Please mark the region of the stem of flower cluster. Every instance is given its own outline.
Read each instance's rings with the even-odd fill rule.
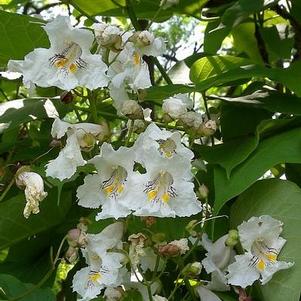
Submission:
[[[164,68],[156,57],[153,58],[154,63],[167,83],[168,84],[173,84],[172,80],[170,78]]]

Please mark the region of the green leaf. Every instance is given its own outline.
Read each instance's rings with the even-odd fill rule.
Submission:
[[[40,213],[36,215],[32,215],[27,219],[24,218],[23,213],[25,202],[25,197],[22,192],[17,196],[0,203],[0,210],[1,214],[0,219],[0,249],[6,248],[24,239],[41,232],[61,223],[69,209],[71,204],[71,192],[69,191],[63,193],[62,201],[59,208],[57,205],[56,198],[56,189],[54,188],[48,192],[48,196],[40,203]]]
[[[175,5],[170,8],[166,9],[161,9],[159,14],[157,14],[158,8],[159,10],[161,0],[132,0],[132,6],[134,9],[135,13],[138,18],[147,19],[153,19],[157,13],[155,21],[163,21],[171,17],[175,12],[180,13],[194,15],[200,15],[201,8],[206,4],[207,0],[201,0],[193,1],[193,3],[189,0],[183,0],[179,2],[179,4]],[[72,0],[72,5],[80,11],[83,11],[87,14],[93,16],[99,15],[104,16],[110,16],[123,17],[127,16],[126,1],[124,0],[118,0],[114,1],[110,0],[96,0],[92,1],[78,0]]]
[[[262,141],[253,153],[241,164],[234,168],[229,179],[227,177],[225,170],[218,166],[214,168],[215,203],[214,205],[216,215],[227,201],[241,193],[252,184],[274,165],[282,163],[301,163],[301,151],[300,147],[301,143],[301,132],[300,128],[296,128],[283,133],[275,135]]]
[[[205,80],[209,78],[215,77],[232,69],[236,69],[241,66],[248,65],[251,63],[248,59],[227,55],[223,56],[210,56],[204,57],[198,60],[192,65],[190,73],[191,82],[198,83]]]
[[[211,147],[203,145],[199,145],[195,148],[200,157],[209,163],[214,164],[218,164],[226,170],[227,176],[229,178],[232,170],[238,165],[246,159],[256,148],[258,144],[258,138],[254,136],[248,137],[241,137],[236,139],[232,139],[222,144],[216,145]]]
[[[253,1],[245,0],[239,0],[239,3],[242,9],[246,11],[251,13],[254,12],[260,12],[258,11],[262,10],[264,2],[263,0],[251,0]]]
[[[243,23],[233,28],[231,32],[234,40],[234,48],[238,50],[236,51],[242,52],[247,54],[247,56],[251,59],[253,63],[262,64],[263,62],[261,55],[258,48],[257,41],[255,37],[255,27],[254,23],[249,22],[247,23]],[[254,1],[250,1],[248,2],[252,2]]]
[[[46,34],[40,24],[44,22],[40,19],[34,18],[28,16],[5,12],[6,11],[0,11],[0,34],[1,38],[0,43],[0,67],[5,67],[9,59],[23,59],[25,55],[32,51],[34,49],[39,47],[43,47],[47,48],[49,46],[49,42]]]
[[[235,227],[243,221],[248,219],[253,216],[269,215],[283,222],[283,231],[281,235],[287,242],[280,254],[279,260],[294,262],[296,263],[292,268],[276,273],[271,280],[265,285],[259,287],[264,300],[282,301],[284,300],[299,301],[301,290],[300,284],[301,272],[301,255],[300,251],[301,245],[301,238],[297,230],[301,228],[301,221],[300,217],[301,213],[301,190],[297,185],[289,181],[285,181],[277,179],[270,179],[257,182],[241,195],[232,207],[230,219],[232,227]]]
[[[33,289],[33,285],[31,284],[27,284],[23,283],[16,278],[10,275],[2,274],[0,274],[0,287],[3,291],[8,299],[8,300],[13,299],[20,296],[24,294],[28,291]],[[36,288],[29,294],[19,299],[18,297],[18,300],[23,301],[41,301],[39,300],[48,301],[55,301],[56,299],[55,295],[53,293],[50,288],[40,289],[42,288]]]

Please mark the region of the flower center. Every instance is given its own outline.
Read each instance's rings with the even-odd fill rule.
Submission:
[[[147,182],[146,187],[144,191],[147,195],[149,201],[162,201],[163,203],[167,203],[169,202],[171,198],[173,198],[177,195],[176,192],[175,188],[172,186],[173,182],[173,178],[171,174],[165,171],[161,171],[154,179],[154,180]]]
[[[76,43],[72,42],[71,41],[61,52],[61,53],[56,54],[52,57],[49,60],[51,65],[55,66],[56,68],[68,73],[68,72],[75,73],[78,69],[79,68],[84,68],[88,65],[87,64],[84,60],[81,59],[82,51],[81,47]]]
[[[133,54],[133,59],[134,65],[140,65],[141,63],[141,57],[138,52],[135,51]]]
[[[123,167],[119,166],[115,168],[114,168],[111,175],[109,179],[102,182],[102,189],[106,196],[109,197],[113,197],[115,198],[119,196],[124,190],[125,186],[124,184],[127,178],[127,172]]]
[[[268,247],[263,239],[257,239],[253,244],[251,248],[251,252],[253,256],[251,264],[256,266],[259,271],[261,271],[265,270],[267,264],[272,263],[274,263],[277,259],[278,254],[276,250],[276,249]]]
[[[162,139],[156,140],[159,145],[159,147],[158,149],[161,155],[163,155],[168,158],[174,157],[173,156],[175,153],[176,155],[176,144],[173,139],[169,138],[165,139],[167,140]]]

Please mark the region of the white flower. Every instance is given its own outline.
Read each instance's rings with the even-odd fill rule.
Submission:
[[[171,132],[164,129],[162,131],[155,123],[151,123],[147,128],[144,133],[140,134],[135,144],[137,156],[136,160],[143,163],[149,159],[149,152],[154,151],[164,158],[182,157],[180,158],[190,161],[194,155],[192,151],[186,147],[181,143],[181,134],[178,132]]]
[[[16,180],[16,184],[21,187],[25,187],[25,191],[26,203],[23,214],[24,214],[25,219],[29,217],[31,213],[36,214],[40,213],[39,207],[39,203],[47,196],[47,192],[44,191],[44,185],[42,177],[38,174],[34,172],[24,171],[23,173],[22,171],[18,174],[17,175]]]
[[[187,109],[191,109],[192,107],[192,102],[190,98],[185,94],[177,94],[167,99],[163,100],[162,108],[163,112],[167,114],[174,119],[176,119],[187,112]]]
[[[92,135],[96,139],[98,135],[102,133],[103,129],[101,125],[86,123],[71,124],[60,120],[61,119],[56,118],[52,126],[51,134],[53,138],[60,139],[67,133],[67,138],[65,147],[61,150],[57,158],[48,162],[46,170],[46,175],[55,178],[62,180],[70,178],[76,171],[78,166],[82,166],[86,164],[86,162],[83,158],[81,152],[81,146],[86,144],[85,139],[87,135]]]
[[[238,228],[239,235],[242,246],[246,252],[244,255],[238,255],[234,257],[236,261],[229,266],[228,269],[229,274],[227,276],[229,284],[240,286],[244,288],[250,285],[259,278],[262,284],[264,284],[268,282],[277,271],[291,267],[294,264],[290,262],[277,261],[278,255],[286,241],[280,235],[282,231],[282,222],[264,214],[263,216],[250,218],[247,222],[243,222]]]
[[[17,61],[11,60],[8,64],[8,70],[20,72],[23,74],[23,81],[26,86],[30,86],[30,82],[42,87],[55,86],[65,90],[70,90],[78,86],[83,86],[89,89],[94,89],[106,86],[108,82],[108,78],[105,74],[107,67],[102,60],[100,55],[92,54],[89,49],[92,45],[94,38],[93,33],[88,30],[73,28],[68,17],[59,16],[44,26],[44,28],[49,38],[51,45],[49,49],[42,48],[38,48],[26,55],[23,61]]]
[[[204,248],[208,251],[206,254],[206,258],[201,261],[207,273],[211,275],[211,280],[206,286],[207,289],[221,291],[229,290],[229,286],[227,284],[227,280],[225,275],[225,271],[229,264],[233,262],[235,253],[232,248],[225,244],[229,234],[227,234],[221,237],[213,243],[209,240],[207,234],[203,234],[202,239],[202,244]]]
[[[116,218],[128,216],[131,212],[130,207],[130,202],[132,201],[131,188],[133,185],[132,179],[134,162],[134,154],[131,148],[120,147],[116,152],[109,143],[104,143],[101,148],[101,154],[88,161],[94,164],[97,170],[97,174],[89,175],[84,179],[84,184],[79,187],[77,191],[77,196],[79,200],[79,205],[89,208],[97,208],[102,205],[102,211],[96,216],[96,220],[112,217]]]
[[[108,286],[115,287],[121,284],[123,271],[122,264],[124,257],[122,254],[113,252],[108,250],[115,247],[122,248],[121,237],[122,237],[123,227],[122,223],[115,223],[107,227],[100,233],[95,235],[87,234],[87,243],[85,248],[81,249],[88,265],[89,266],[83,268],[76,273],[73,279],[73,291],[75,291],[81,295],[83,300],[90,300],[96,297],[101,291],[103,289]]]
[[[144,166],[146,169],[146,173],[138,176],[134,176],[135,182],[133,186],[132,197],[130,200],[131,204],[131,208],[136,208],[134,215],[143,216],[169,217],[182,216],[190,216],[199,213],[201,210],[201,206],[197,199],[193,189],[195,188],[191,181],[190,162],[186,160],[176,157],[169,159],[164,158],[159,155],[157,150],[151,150],[150,148],[148,155],[148,160],[144,160]]]

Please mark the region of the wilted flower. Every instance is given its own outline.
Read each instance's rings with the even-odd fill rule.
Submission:
[[[44,191],[44,185],[42,177],[38,174],[34,172],[26,171],[21,167],[16,174],[16,183],[18,187],[23,188],[25,187],[25,192],[26,204],[23,213],[25,218],[29,217],[31,213],[36,214],[40,213],[39,207],[39,203],[47,196],[47,192]]]
[[[136,233],[138,234],[133,234],[128,237],[128,241],[130,242],[129,253],[129,257],[131,261],[133,267],[136,268],[139,263],[140,259],[141,256],[145,255],[144,248],[145,242],[147,238],[144,234],[140,233]]]
[[[167,256],[171,257],[175,256],[184,255],[188,250],[189,252],[188,240],[185,238],[183,238],[183,239],[171,241],[170,243],[158,246],[158,253],[163,256]]]
[[[92,54],[89,49],[92,45],[94,39],[93,34],[89,30],[73,28],[68,17],[59,16],[44,26],[44,28],[49,38],[51,45],[49,49],[39,48],[26,55],[23,61],[10,60],[8,64],[8,71],[22,72],[24,84],[28,87],[32,83],[42,87],[56,86],[64,90],[70,90],[78,86],[82,86],[91,89],[95,89],[99,87],[105,87],[108,83],[108,79],[106,75],[107,67],[102,60],[100,55]]]
[[[259,278],[262,284],[264,284],[268,282],[277,271],[289,268],[294,264],[290,262],[277,261],[277,258],[286,241],[280,235],[282,231],[282,222],[264,214],[263,216],[250,218],[247,222],[244,221],[238,228],[239,235],[242,246],[246,252],[242,255],[235,256],[236,261],[229,266],[228,269],[229,274],[227,276],[229,284],[240,286],[243,288],[253,284]]]

